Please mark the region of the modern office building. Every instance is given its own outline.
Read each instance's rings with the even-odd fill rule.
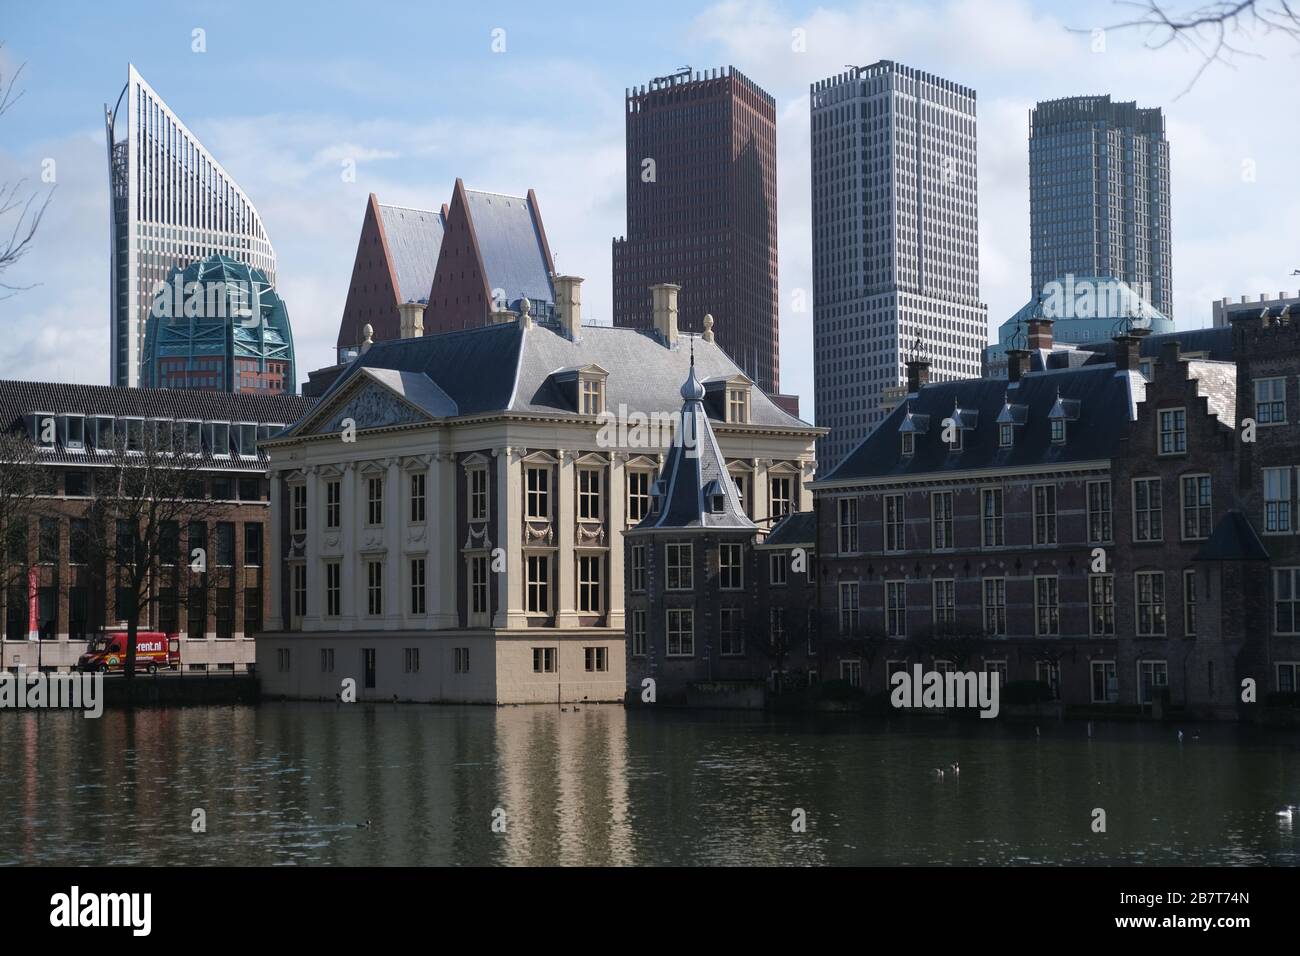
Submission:
[[[139,386],[146,322],[156,291],[173,270],[213,254],[221,254],[260,270],[271,284],[275,282],[275,253],[255,207],[231,177],[133,67],[128,68],[128,81],[114,107],[105,106],[110,190],[111,334],[111,383],[124,386]]]
[[[150,585],[139,626],[181,636],[181,668],[188,672],[247,670],[254,660],[253,635],[261,629],[270,609],[265,545],[270,514],[266,455],[259,443],[309,412],[313,402],[294,395],[260,395],[0,380],[0,428],[29,437],[46,478],[45,493],[32,502],[10,507],[11,529],[0,590],[5,626],[0,646],[0,671],[23,667],[70,670],[98,633],[125,625],[116,548],[88,542],[98,482],[122,467],[119,455],[137,454],[148,438],[187,456],[187,476],[195,485],[193,512],[182,509]],[[211,558],[205,571],[178,557],[208,548]],[[29,614],[39,621],[41,640],[29,641]]]
[[[625,92],[626,148],[626,237],[613,240],[613,301],[615,326],[643,329],[652,328],[651,286],[667,282],[679,285],[680,324],[684,331],[701,332],[705,315],[712,314],[719,344],[760,388],[772,394],[779,391],[776,135],[775,99],[733,67],[698,72],[686,69]]]
[[[183,269],[177,266],[156,298],[147,322],[141,369],[141,383],[144,387],[215,390],[244,393],[277,394],[295,392],[295,365],[292,333],[285,305],[263,272],[228,257],[214,254]]]
[[[1031,298],[1040,294],[1045,284],[1066,274],[1112,276],[1141,290],[1154,308],[1172,320],[1169,148],[1161,109],[1137,107],[1136,102],[1113,102],[1109,96],[1081,96],[1041,102],[1029,113],[1030,130]]]
[[[494,312],[520,313],[524,298],[535,321],[549,321],[555,313],[554,264],[535,193],[530,189],[524,197],[469,189],[457,178],[450,202],[437,211],[381,204],[372,193],[368,200],[336,344],[340,364],[353,358],[364,341],[363,329],[371,327],[373,342],[489,325]]]
[[[823,468],[834,467],[882,420],[900,393],[907,349],[920,335],[932,348],[932,375],[936,381],[979,376],[982,350],[987,341],[986,308],[979,298],[979,268],[975,90],[940,77],[887,60],[821,80],[811,86],[812,191],[815,396],[817,423],[832,430],[819,444],[818,459]]]

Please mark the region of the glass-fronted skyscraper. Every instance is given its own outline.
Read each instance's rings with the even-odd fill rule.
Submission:
[[[110,181],[111,267],[111,383],[120,386],[139,386],[146,321],[156,292],[174,268],[183,268],[211,254],[222,254],[261,271],[271,283],[275,283],[275,254],[255,208],[234,181],[131,65],[126,86],[114,107],[105,106]]]
[[[1111,276],[1137,288],[1157,311],[1172,319],[1169,149],[1162,110],[1155,108],[1138,108],[1135,102],[1113,102],[1109,96],[1081,96],[1041,102],[1030,112],[1031,298],[1041,294],[1044,285],[1064,275]]]
[[[939,380],[978,376],[988,333],[985,305],[979,300],[979,268],[975,90],[940,77],[888,61],[880,61],[811,85],[812,208],[814,294],[815,420],[832,431],[818,442],[819,470],[824,473],[858,445],[901,397],[907,354],[919,335],[931,357],[931,378]]]

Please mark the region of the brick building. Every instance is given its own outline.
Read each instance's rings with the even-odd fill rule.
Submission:
[[[38,621],[45,637],[37,643],[28,642],[28,595],[19,575],[8,574],[4,635],[0,643],[0,668],[27,667],[72,668],[95,634],[119,625],[117,571],[113,557],[98,565],[83,551],[77,531],[91,503],[96,474],[105,472],[116,442],[140,442],[146,427],[184,453],[202,456],[201,481],[206,521],[175,528],[175,551],[179,556],[203,546],[211,556],[206,574],[195,574],[184,559],[159,568],[151,587],[154,600],[140,627],[182,633],[182,667],[188,670],[245,669],[254,659],[252,635],[261,629],[269,609],[264,560],[269,512],[267,460],[258,443],[306,413],[313,403],[297,396],[274,396],[10,381],[0,381],[0,427],[23,431],[36,446],[40,464],[50,472],[51,494],[38,501],[24,531],[8,540],[9,569],[26,565],[34,569]]]

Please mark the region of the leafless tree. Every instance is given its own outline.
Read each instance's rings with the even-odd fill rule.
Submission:
[[[26,604],[26,590],[31,561],[29,532],[34,519],[43,513],[45,502],[52,489],[52,473],[42,465],[35,443],[25,430],[0,429],[0,539],[3,573],[0,577],[0,606],[6,606],[12,590],[21,586]]]
[[[126,425],[140,430],[116,436],[110,462],[96,477],[86,518],[86,549],[91,564],[101,568],[114,567],[117,617],[125,622],[127,631],[125,673],[128,678],[134,677],[137,635],[141,620],[149,621],[149,608],[160,599],[156,584],[163,566],[174,564],[179,575],[184,564],[196,575],[206,575],[210,561],[206,546],[183,556],[179,554],[180,531],[185,525],[197,523],[206,526],[218,509],[204,494],[205,461],[201,455],[180,452],[180,435],[173,436],[169,424],[138,421]]]
[[[25,179],[0,183],[0,277],[29,251],[33,239],[52,198],[53,187],[42,197],[40,192],[27,189]],[[21,64],[7,76],[0,64],[0,118],[20,100],[24,91],[17,85],[26,64]],[[6,283],[0,278],[0,301],[32,286],[17,286]],[[4,43],[0,42],[0,52]]]
[[[1175,44],[1194,51],[1201,56],[1201,63],[1184,92],[1191,88],[1205,71],[1215,63],[1232,66],[1236,58],[1259,56],[1249,48],[1262,37],[1271,34],[1280,34],[1300,43],[1300,5],[1294,0],[1199,0],[1192,3],[1166,3],[1159,0],[1123,0],[1119,5],[1136,11],[1131,18],[1108,26],[1108,30],[1137,30],[1143,33],[1150,48],[1159,49]]]

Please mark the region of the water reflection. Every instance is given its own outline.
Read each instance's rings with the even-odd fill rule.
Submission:
[[[273,704],[267,706],[110,711],[97,721],[66,713],[0,713],[0,786],[10,813],[0,816],[0,863],[151,864],[524,865],[1082,863],[1300,863],[1300,830],[1277,818],[1277,808],[1300,801],[1300,748],[1296,737],[1231,726],[1200,728],[1200,739],[1178,743],[1175,728],[1156,725],[1098,725],[1091,739],[1082,725],[1033,726],[791,719],[746,715],[629,712],[608,705],[572,709]],[[931,771],[960,761],[961,775],[937,781]],[[1107,833],[1092,833],[1093,808],[1106,810]],[[796,833],[790,824],[799,809],[807,815],[807,832]],[[206,832],[193,831],[194,810],[206,813]],[[505,813],[505,832],[492,831],[496,808]]]

